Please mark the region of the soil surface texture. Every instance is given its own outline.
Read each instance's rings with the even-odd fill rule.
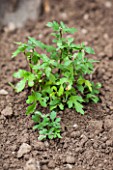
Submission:
[[[51,0],[51,12],[47,15],[43,15],[38,22],[28,22],[24,28],[15,30],[11,32],[0,32],[0,170],[70,170],[68,169],[77,170],[113,170],[113,30],[113,0],[59,0]],[[32,130],[33,123],[30,117],[25,115],[26,104],[25,102],[28,93],[28,89],[18,94],[15,93],[8,83],[9,82],[15,83],[18,81],[12,78],[12,74],[20,68],[25,69],[27,65],[23,55],[11,60],[11,53],[16,49],[16,45],[12,42],[19,41],[25,42],[28,36],[32,36],[46,43],[50,44],[51,40],[49,34],[52,31],[44,25],[51,20],[64,21],[69,26],[73,26],[79,30],[74,36],[75,36],[76,43],[84,42],[95,49],[96,55],[91,57],[101,61],[95,65],[95,71],[91,78],[95,82],[101,82],[102,86],[100,94],[101,102],[97,104],[87,104],[85,107],[85,115],[83,116],[75,112],[75,110],[65,109],[65,111],[60,111],[59,114],[62,119],[62,139],[48,140],[41,142],[37,140],[38,134]]]

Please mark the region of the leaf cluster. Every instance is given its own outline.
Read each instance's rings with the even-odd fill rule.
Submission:
[[[50,113],[45,115],[38,111],[37,110],[34,114],[33,116],[32,114],[32,119],[36,124],[33,128],[34,130],[38,129],[39,133],[39,137],[38,138],[39,140],[43,140],[47,138],[51,139],[58,138],[56,137],[61,138],[60,131],[61,133],[61,129],[60,122],[61,118],[57,117],[59,118],[55,117],[57,116],[55,111],[53,111]]]
[[[97,103],[99,99],[97,95],[98,95],[101,85],[100,83],[94,84],[94,82],[88,80],[85,76],[92,74],[94,69],[92,64],[99,61],[89,59],[88,54],[95,54],[94,50],[90,47],[86,46],[84,43],[78,44],[74,44],[74,40],[71,36],[67,36],[67,34],[74,34],[77,30],[74,28],[69,28],[62,22],[59,23],[55,21],[47,23],[48,27],[52,28],[53,32],[51,35],[53,38],[53,45],[47,45],[32,37],[28,37],[28,43],[23,43],[19,42],[17,50],[13,53],[13,57],[17,57],[19,53],[24,53],[29,66],[29,70],[24,70],[20,69],[18,72],[14,73],[14,78],[19,78],[20,80],[16,85],[16,92],[20,92],[24,89],[26,85],[31,88],[31,93],[26,101],[29,106],[27,107],[26,114],[28,115],[35,112],[38,103],[43,107],[49,107],[51,111],[56,110],[63,110],[67,107],[70,108],[74,108],[78,113],[84,114],[84,103],[92,101]],[[43,116],[40,118],[50,121],[51,117],[50,118]],[[38,114],[35,114],[34,117],[39,116],[39,111]],[[37,124],[38,130],[42,130],[39,127]],[[41,49],[41,53],[37,52]],[[47,137],[51,138],[50,136]],[[41,117],[41,112],[40,115]]]

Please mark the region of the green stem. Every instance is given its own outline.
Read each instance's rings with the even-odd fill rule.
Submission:
[[[61,64],[62,60],[62,52],[63,52],[61,48],[60,57],[59,64]],[[60,28],[60,38],[61,40],[63,36],[62,29],[63,28]],[[59,68],[58,73],[61,77],[61,70]]]

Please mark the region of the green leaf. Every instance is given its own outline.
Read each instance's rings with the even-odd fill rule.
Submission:
[[[32,43],[36,46],[42,48],[40,49],[45,49],[45,44],[40,41],[35,39],[36,38],[28,37],[30,43]]]
[[[59,108],[62,110],[64,110],[64,106],[61,102],[59,105]]]
[[[38,111],[37,112],[36,111],[34,115],[32,115],[32,120],[37,123],[39,123],[42,115],[42,113]],[[40,113],[40,114],[39,115],[39,113]]]
[[[57,137],[60,138],[61,138],[63,137],[59,134],[61,133],[57,133]]]
[[[60,100],[59,99],[55,99],[51,101],[50,104],[52,106],[59,104]]]
[[[76,101],[77,102],[74,102],[75,107],[77,112],[82,113],[80,114],[84,115],[83,105]]]
[[[73,106],[73,102],[70,100],[69,99],[67,103],[69,108],[72,108]]]
[[[77,29],[73,28],[65,28],[64,31],[68,33],[75,34],[73,33],[77,32]]]
[[[52,22],[48,22],[46,25],[49,27],[53,27],[53,23]]]
[[[84,102],[83,98],[80,96],[76,95],[74,98],[74,100],[81,102],[81,103]]]
[[[55,110],[53,109],[57,108],[57,105],[50,105],[50,110]]]
[[[56,117],[56,113],[57,112],[53,111],[50,113],[50,117],[53,122]]]
[[[36,103],[31,104],[33,105],[28,106],[26,111],[26,115],[28,115],[34,112],[36,108]]]
[[[79,59],[83,59],[85,55],[84,51],[80,51],[79,53],[78,51],[78,57]]]
[[[87,52],[89,54],[95,54],[94,49],[90,47],[84,47],[85,52]]]
[[[19,46],[16,51],[12,53],[12,58],[16,57],[19,53],[24,52],[27,47],[27,45],[26,44],[23,44],[19,45]]]
[[[38,140],[42,141],[42,140],[46,139],[46,135],[40,135],[38,138]]]
[[[84,101],[81,96],[71,96],[68,101],[67,103],[69,108],[75,108],[77,112],[82,113],[80,114],[84,114],[84,110],[83,109],[82,110],[83,106],[81,103]]]
[[[92,91],[92,85],[89,80],[85,80],[85,85],[90,89],[88,90]]]
[[[101,83],[97,83],[96,86],[97,90],[98,89],[102,87],[102,84]]]
[[[77,84],[77,88],[83,95],[84,89],[84,87],[83,86],[79,84],[78,86]]]
[[[26,71],[21,69],[20,69],[12,75],[16,78],[23,78]]]
[[[32,81],[29,80],[28,82],[28,86],[31,87],[35,86],[34,85],[34,81],[30,80]]]
[[[26,80],[22,79],[24,80],[22,80],[17,83],[15,89],[16,87],[16,91],[17,93],[20,92],[25,88]]]
[[[60,85],[60,87],[58,91],[58,96],[62,96],[64,92],[64,88],[63,85]]]
[[[47,77],[49,77],[51,72],[51,68],[49,67],[48,66],[45,70],[45,75],[46,73]]]
[[[78,86],[83,84],[85,81],[85,79],[81,77],[79,77],[79,80],[78,78],[77,82],[79,85]]]
[[[48,27],[52,27],[54,31],[58,31],[59,29],[59,24],[55,21],[51,22],[48,22],[47,25]]]

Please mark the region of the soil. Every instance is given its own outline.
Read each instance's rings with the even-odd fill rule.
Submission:
[[[0,170],[66,170],[70,169],[75,170],[113,170],[113,30],[113,0],[80,0],[53,0],[51,3],[51,10],[48,15],[44,15],[39,21],[34,23],[29,21],[24,28],[15,30],[12,32],[0,32],[0,89],[0,154]],[[12,78],[12,74],[20,68],[26,68],[26,62],[23,56],[21,56],[15,59],[11,59],[11,53],[16,49],[16,45],[12,42],[19,41],[26,41],[27,36],[32,36],[46,43],[50,43],[50,39],[49,34],[51,30],[44,26],[49,20],[62,20],[69,26],[73,26],[78,29],[78,33],[75,34],[75,38],[77,43],[84,41],[87,44],[95,49],[96,55],[91,57],[101,61],[95,65],[95,71],[92,77],[93,81],[102,83],[101,93],[100,94],[101,102],[97,104],[89,104],[85,106],[85,115],[83,116],[75,112],[75,110],[66,109],[59,112],[62,118],[62,139],[48,140],[41,142],[37,141],[38,133],[33,131],[32,128],[33,123],[30,117],[25,116],[25,111],[26,105],[25,101],[27,97],[28,89],[17,95],[8,84],[8,82],[16,83],[17,80]],[[23,146],[25,150],[22,150]],[[21,150],[24,153],[20,153]]]

